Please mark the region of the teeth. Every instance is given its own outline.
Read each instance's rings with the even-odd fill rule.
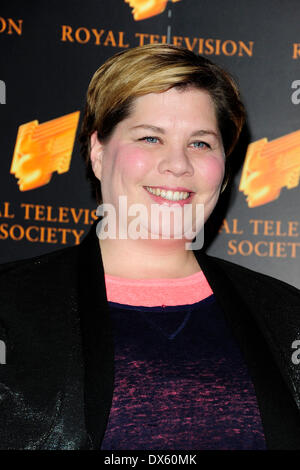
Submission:
[[[189,192],[183,192],[167,190],[156,188],[146,187],[147,191],[157,196],[159,196],[165,199],[170,200],[176,201],[177,200],[183,200],[188,198],[190,194]]]

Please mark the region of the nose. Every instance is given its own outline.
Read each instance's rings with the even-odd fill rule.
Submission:
[[[158,168],[161,173],[171,173],[176,176],[180,176],[185,175],[192,176],[194,173],[194,169],[192,164],[189,158],[184,149],[177,146],[167,147],[162,155],[159,163]]]

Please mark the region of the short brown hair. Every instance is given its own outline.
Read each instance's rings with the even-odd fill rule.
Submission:
[[[120,52],[108,59],[95,73],[90,83],[87,93],[87,101],[80,134],[81,152],[87,166],[87,175],[92,182],[96,191],[97,202],[101,202],[101,194],[100,185],[91,168],[90,155],[90,138],[93,132],[97,131],[99,140],[104,141],[110,136],[116,125],[129,115],[135,98],[151,93],[163,92],[174,87],[192,86],[206,91],[210,94],[215,106],[217,120],[222,139],[226,157],[231,153],[237,142],[245,120],[245,113],[237,85],[230,74],[206,58],[198,55],[186,49],[166,44],[155,44],[135,48]],[[227,158],[223,186],[227,184],[229,170],[228,165]]]

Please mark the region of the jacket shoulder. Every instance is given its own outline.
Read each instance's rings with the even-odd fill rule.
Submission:
[[[5,282],[6,275],[10,275],[14,276],[21,275],[23,271],[38,271],[44,267],[57,267],[61,264],[65,262],[71,261],[77,255],[78,245],[64,248],[40,255],[28,258],[22,259],[0,264],[0,283]]]
[[[61,315],[65,318],[69,309],[70,299],[76,292],[78,267],[77,258],[77,246],[69,247],[49,253],[26,259],[3,264],[0,267],[0,333],[6,337],[10,329],[13,336],[15,332],[20,331],[28,325],[35,326],[39,322],[49,321]]]
[[[299,302],[300,300],[300,290],[293,286],[283,281],[273,277],[223,259],[208,255],[206,255],[212,264],[214,264],[217,269],[225,273],[228,278],[232,281],[237,289],[246,291],[255,294],[258,298],[260,293],[262,293],[264,298],[270,296],[274,300],[274,295],[282,300],[283,300],[283,295],[293,298]]]

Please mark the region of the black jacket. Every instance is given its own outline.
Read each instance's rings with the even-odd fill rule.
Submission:
[[[0,449],[99,449],[104,434],[112,400],[114,359],[112,334],[106,293],[102,260],[94,225],[82,244],[31,259],[6,264],[1,267],[0,298],[0,337],[6,344],[6,364],[0,364]],[[195,251],[195,255],[211,287],[240,346],[253,380],[267,443],[268,449],[300,449],[300,365],[294,364],[292,343],[300,338],[300,294],[298,290],[282,282],[223,260]]]

